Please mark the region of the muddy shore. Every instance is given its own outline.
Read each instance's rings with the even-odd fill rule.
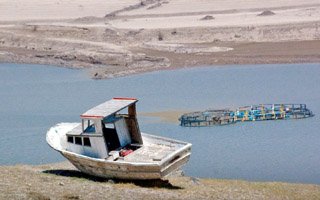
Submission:
[[[145,30],[138,33],[133,33],[129,30],[117,30],[118,36],[112,30],[110,34],[103,28],[87,28],[61,27],[41,25],[34,26],[26,25],[19,25],[12,27],[0,28],[0,62],[6,62],[36,64],[45,64],[76,68],[85,68],[90,69],[90,77],[97,79],[118,77],[133,74],[165,69],[173,69],[185,67],[193,67],[207,65],[248,64],[300,63],[311,63],[320,62],[320,40],[282,41],[275,42],[271,41],[236,41],[239,39],[234,37],[234,41],[224,41],[218,38],[211,38],[205,41],[190,43],[171,42],[171,38],[188,31],[192,32],[194,28],[189,30],[161,30],[163,40],[151,45],[146,45],[144,41],[140,41],[139,44],[131,44],[127,40],[124,45],[125,49],[118,44],[109,46],[102,40],[109,40],[121,42],[128,36],[136,43],[140,34],[146,36],[142,36],[143,40],[153,40],[158,37],[155,31]],[[213,30],[202,30],[197,29],[196,32],[201,31],[209,33]],[[287,32],[295,31],[296,27],[287,29]],[[270,27],[263,29],[272,36],[272,32],[267,31]],[[284,27],[272,27],[275,29],[281,29]],[[191,33],[193,38],[198,33]],[[312,25],[316,27],[320,25],[320,23]],[[101,37],[100,41],[96,39]],[[168,44],[165,40],[169,40]]]

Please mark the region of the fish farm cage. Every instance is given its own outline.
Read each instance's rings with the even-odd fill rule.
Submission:
[[[181,126],[192,127],[208,126],[221,125],[225,125],[232,124],[237,122],[252,121],[272,120],[289,119],[297,119],[306,118],[314,116],[312,112],[306,106],[306,104],[260,104],[258,105],[254,105],[241,107],[234,110],[227,109],[213,110],[208,110],[200,112],[195,112],[183,114],[179,119]]]

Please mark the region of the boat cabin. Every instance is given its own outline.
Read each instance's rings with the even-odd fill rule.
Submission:
[[[79,154],[96,158],[110,159],[115,160],[122,156],[120,151],[129,150],[131,152],[142,146],[143,143],[141,133],[138,124],[136,114],[136,104],[138,100],[133,98],[114,98],[95,107],[80,115],[81,120],[81,124],[76,127],[66,134],[67,147],[66,150]]]

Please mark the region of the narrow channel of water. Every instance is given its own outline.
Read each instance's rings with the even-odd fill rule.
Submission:
[[[227,126],[192,128],[181,127],[176,124],[162,122],[155,118],[139,116],[141,130],[148,133],[170,137],[191,142],[193,146],[191,160],[184,168],[185,173],[190,176],[268,181],[282,181],[312,183],[320,184],[320,144],[320,126],[319,122],[320,104],[320,64],[268,65],[245,65],[209,68],[209,67],[156,72],[108,80],[95,81],[89,79],[84,71],[47,66],[31,65],[0,64],[0,164],[10,165],[19,163],[36,164],[61,161],[65,159],[49,148],[45,141],[45,134],[48,128],[59,122],[78,122],[80,114],[90,108],[115,96],[137,97],[140,101],[138,105],[138,112],[153,112],[171,110],[201,110],[209,108],[215,108],[236,107],[246,105],[262,103],[305,103],[317,115],[312,118],[300,120],[274,121],[243,123]]]

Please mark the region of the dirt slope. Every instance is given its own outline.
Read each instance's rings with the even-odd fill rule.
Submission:
[[[311,200],[320,198],[320,185],[295,184],[272,182],[251,182],[235,180],[200,179],[191,177],[175,176],[169,177],[168,180],[159,181],[122,181],[101,179],[83,174],[73,168],[68,162],[38,166],[16,165],[18,166],[0,166],[0,199],[36,199],[40,200],[49,199],[260,199],[270,199],[274,200],[279,199],[306,199]]]

